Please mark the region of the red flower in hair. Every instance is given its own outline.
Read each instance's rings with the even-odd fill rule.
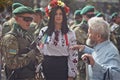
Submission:
[[[48,7],[45,8],[46,14],[48,17],[49,15],[49,11]]]
[[[57,6],[57,4],[58,4],[56,0],[52,0],[50,3],[50,5],[52,8]]]
[[[47,16],[49,16],[49,14],[52,8],[53,8],[57,6],[59,6],[63,7],[66,13],[67,14],[68,14],[70,9],[68,9],[70,8],[66,6],[65,3],[59,0],[52,0],[45,9]]]
[[[68,14],[70,10],[70,8],[65,5],[64,10],[65,8],[66,13]]]

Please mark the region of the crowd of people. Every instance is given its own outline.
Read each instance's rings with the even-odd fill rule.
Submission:
[[[96,9],[94,5],[87,5],[81,9],[75,10],[73,18],[69,21],[69,16],[70,8],[63,2],[59,0],[51,0],[48,5],[44,8],[37,8],[33,9],[30,7],[20,3],[12,3],[12,17],[8,18],[4,23],[0,24],[0,54],[1,58],[0,63],[0,70],[4,70],[5,75],[5,80],[119,80],[120,78],[120,67],[119,69],[120,63],[120,11],[112,13],[110,16],[110,21],[107,20],[105,14]]]

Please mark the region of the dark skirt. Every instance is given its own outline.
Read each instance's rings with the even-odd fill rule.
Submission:
[[[66,56],[44,56],[44,59],[42,63],[43,71],[44,75],[46,80],[67,80],[68,78],[68,61]]]

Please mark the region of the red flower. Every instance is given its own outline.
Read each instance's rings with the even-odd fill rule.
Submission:
[[[70,10],[69,7],[66,6],[62,1],[58,0],[52,0],[45,9],[47,17],[48,15],[49,17],[49,14],[52,8],[57,7],[55,6],[59,6],[63,7],[66,13],[67,14],[68,14]]]
[[[50,5],[52,8],[57,6],[58,2],[57,4],[57,0],[52,0],[50,3]]]
[[[75,59],[74,58],[73,63],[76,63],[79,62]]]
[[[65,5],[64,10],[65,8],[66,13],[68,14],[70,10],[70,8]]]
[[[49,11],[48,7],[45,8],[46,14],[48,17],[49,15]]]

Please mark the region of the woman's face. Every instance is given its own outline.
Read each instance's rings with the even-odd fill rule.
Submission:
[[[61,9],[58,9],[56,12],[54,22],[55,20],[55,24],[62,24],[63,18],[62,12]]]

